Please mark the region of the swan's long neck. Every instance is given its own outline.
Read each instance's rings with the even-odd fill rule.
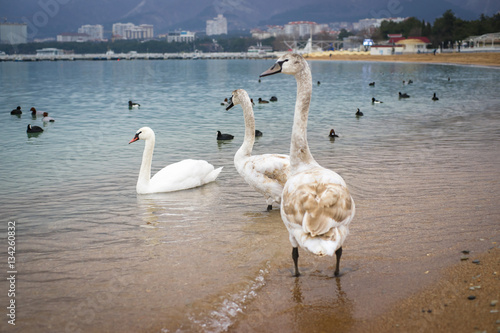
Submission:
[[[313,164],[317,164],[310,152],[307,139],[307,126],[308,116],[312,92],[312,78],[310,70],[308,66],[305,66],[303,70],[295,75],[297,83],[297,93],[294,117],[294,122],[292,132],[290,152],[290,163],[292,173],[304,165]]]
[[[146,140],[145,141],[145,146],[141,165],[138,179],[137,186],[138,190],[141,188],[148,187],[150,182],[151,174],[151,169],[152,159],[155,143],[155,137],[153,133],[153,136]]]
[[[255,140],[255,122],[253,110],[251,102],[248,98],[244,98],[242,102],[240,103],[242,107],[244,116],[245,126],[245,134],[243,143],[237,152],[235,156],[242,157],[251,155],[253,147]]]

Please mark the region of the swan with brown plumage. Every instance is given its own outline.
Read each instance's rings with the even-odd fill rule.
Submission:
[[[252,104],[247,92],[242,89],[233,91],[226,110],[230,109],[235,105],[239,104],[242,106],[245,124],[245,134],[243,143],[234,156],[234,165],[240,175],[253,189],[262,194],[266,198],[267,206],[267,211],[272,210],[272,203],[280,204],[282,191],[285,184],[290,174],[290,159],[288,155],[280,154],[272,154],[252,155],[253,146],[255,141],[255,119]]]
[[[342,253],[342,246],[349,233],[349,225],[355,214],[355,205],[343,178],[333,171],[320,166],[313,157],[308,146],[307,135],[307,123],[312,91],[312,78],[309,66],[304,58],[297,54],[285,54],[279,58],[271,68],[261,74],[261,77],[281,73],[294,75],[297,82],[297,93],[290,149],[290,161],[291,175],[284,186],[281,203],[281,217],[289,233],[289,238],[293,248],[292,253],[295,269],[295,277],[300,275],[298,268],[298,246],[318,256],[336,256],[335,276],[340,275],[340,260]]]

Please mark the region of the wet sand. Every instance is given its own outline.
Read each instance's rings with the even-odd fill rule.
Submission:
[[[437,63],[446,64],[478,65],[485,66],[500,66],[500,52],[476,53],[446,53],[433,55],[432,53],[428,54],[410,54],[385,56],[377,55],[370,55],[369,53],[341,52],[333,52],[331,57],[325,52],[318,54],[311,54],[307,56],[308,59],[313,60],[337,60],[360,61],[374,61],[397,62]]]
[[[351,282],[357,281],[347,276],[353,273],[345,270],[341,278],[330,278],[331,290],[326,290],[319,275],[327,273],[319,270],[315,272],[308,272],[306,276],[295,278],[287,275],[286,269],[281,271],[282,276],[271,278],[264,289],[264,294],[244,310],[243,319],[228,331],[233,332],[397,332],[496,332],[500,327],[499,301],[500,295],[500,249],[496,243],[485,253],[479,254],[457,255],[455,259],[457,263],[445,269],[438,276],[436,281],[420,288],[420,290],[394,303],[388,308],[380,302],[377,306],[375,298],[389,302],[391,298],[397,298],[397,295],[358,295],[354,298],[349,295],[357,294]],[[386,282],[381,281],[380,276],[374,275],[371,287],[375,289],[382,288],[387,290],[392,288],[401,292],[406,287],[399,285],[390,286],[394,281],[394,277],[389,276]],[[417,269],[414,273],[417,277],[405,281],[408,290],[423,280],[435,280]],[[284,294],[288,295],[286,305],[278,300]],[[365,315],[356,313],[357,307],[368,311]],[[365,283],[370,284],[369,278]]]
[[[495,246],[486,253],[477,256],[473,255],[463,255],[460,263],[446,269],[441,280],[423,291],[412,296],[400,302],[388,312],[378,318],[359,325],[360,331],[397,332],[495,332],[500,330],[500,306],[498,302],[500,298],[500,249],[496,243]]]

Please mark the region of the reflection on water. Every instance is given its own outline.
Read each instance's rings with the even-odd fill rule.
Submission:
[[[354,307],[352,302],[342,290],[340,278],[332,278],[336,281],[327,281],[332,289],[326,290],[322,287],[319,293],[309,282],[299,278],[295,278],[294,287],[292,291],[292,300],[295,304],[291,310],[293,319],[293,331],[298,332],[323,332],[332,330],[335,327],[341,327],[343,331],[348,331],[354,322],[353,315],[353,311]]]
[[[0,102],[8,108],[37,106],[58,120],[37,137],[26,137],[26,125],[40,125],[42,120],[1,114],[0,131],[5,134],[0,152],[0,221],[17,221],[19,288],[19,332],[55,331],[59,332],[146,331],[184,332],[329,331],[334,327],[351,328],[357,319],[377,310],[403,293],[416,290],[424,271],[435,272],[466,244],[471,249],[484,249],[493,238],[498,240],[500,137],[498,70],[453,66],[335,62],[311,62],[314,84],[307,138],[316,161],[344,176],[358,207],[343,253],[340,279],[331,278],[336,258],[317,258],[301,251],[301,278],[292,278],[291,246],[278,209],[266,213],[264,198],[249,187],[236,172],[232,160],[245,135],[242,112],[226,112],[219,103],[235,89],[244,87],[254,99],[277,96],[279,102],[255,106],[256,125],[264,134],[255,141],[254,153],[288,153],[296,87],[292,77],[274,77],[258,83],[258,75],[271,64],[267,61],[218,60],[214,61],[159,61],[0,63]],[[203,159],[223,169],[216,181],[196,189],[162,194],[137,195],[135,189],[143,148],[127,144],[140,126],[151,126],[157,134],[152,173],[163,166],[187,158]],[[412,98],[400,102],[397,95],[402,81],[412,79],[414,84],[403,87]],[[236,136],[229,142],[216,142],[217,129]],[[138,101],[142,108],[129,111],[127,101]],[[340,136],[332,141],[327,136],[332,127]],[[359,107],[365,115],[357,119],[354,114]],[[373,96],[385,103],[371,105]],[[6,321],[0,321],[0,331],[6,331]],[[435,103],[431,98],[434,91],[441,99]]]

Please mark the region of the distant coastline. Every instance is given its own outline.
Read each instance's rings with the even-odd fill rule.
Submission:
[[[93,61],[102,61],[135,60],[169,60],[174,59],[187,60],[210,59],[267,59],[279,56],[274,53],[263,53],[231,52],[214,52],[210,53],[194,52],[168,53],[109,53],[95,54],[68,54],[46,55],[24,54],[0,55],[0,62],[5,61],[15,61],[19,62],[30,61],[74,61],[78,60]]]
[[[333,52],[323,52],[304,54],[308,60],[337,61],[348,61],[403,62],[469,65],[487,66],[500,67],[500,52],[468,52],[440,53],[433,55],[433,53],[417,54],[383,55],[371,55],[367,52],[358,52],[337,51]],[[5,61],[74,61],[78,60],[99,61],[140,60],[170,60],[174,59],[187,60],[212,59],[275,59],[285,52],[258,53],[236,52],[218,52],[208,53],[192,52],[190,53],[131,53],[95,54],[75,54],[53,55],[24,55],[20,54],[14,55],[0,55],[0,62]]]

